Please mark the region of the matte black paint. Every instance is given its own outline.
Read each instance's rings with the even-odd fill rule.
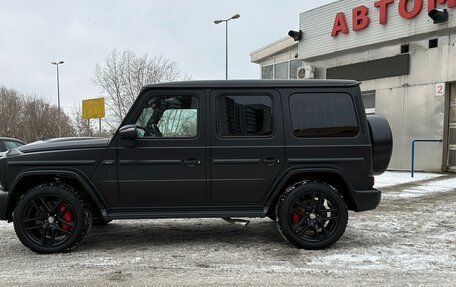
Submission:
[[[351,209],[358,211],[372,209],[379,204],[380,192],[372,188],[373,165],[371,139],[358,84],[354,81],[290,80],[284,81],[270,80],[247,80],[243,81],[202,81],[161,84],[144,87],[140,95],[123,121],[121,126],[134,124],[148,98],[155,95],[195,95],[199,98],[198,135],[193,138],[153,138],[121,139],[118,130],[112,139],[73,138],[48,140],[24,146],[0,159],[0,181],[3,187],[0,191],[0,219],[8,219],[12,214],[6,214],[8,204],[16,204],[10,200],[15,192],[19,192],[20,183],[35,175],[50,175],[71,177],[80,182],[106,219],[186,217],[261,217],[266,215],[278,194],[282,192],[287,181],[294,176],[328,174],[340,179],[348,200],[352,201]],[[311,138],[298,138],[293,135],[288,104],[290,96],[296,93],[342,93],[351,95],[355,106],[360,133],[353,137]],[[223,94],[238,95],[269,95],[273,104],[273,135],[261,137],[221,137],[217,133],[216,97]]]

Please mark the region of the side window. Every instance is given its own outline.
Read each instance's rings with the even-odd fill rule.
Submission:
[[[289,102],[293,132],[296,137],[304,138],[311,137],[352,137],[358,135],[359,129],[354,104],[350,95],[341,93],[331,93],[323,94],[294,94],[290,97]]]
[[[273,133],[273,124],[272,101],[271,97],[266,95],[223,95],[217,97],[216,101],[217,111],[217,127],[219,135],[225,137],[259,137],[271,136]]]
[[[198,118],[199,100],[196,96],[187,95],[183,96],[152,96],[146,103],[136,123],[142,130],[140,137],[154,137],[177,138],[189,138],[196,137],[198,133]]]
[[[4,141],[4,143],[6,147],[7,151],[8,150],[14,149],[23,145],[22,143],[14,141]]]

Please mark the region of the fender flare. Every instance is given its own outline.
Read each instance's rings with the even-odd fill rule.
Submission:
[[[279,194],[283,189],[287,181],[292,177],[296,175],[303,174],[309,174],[322,173],[333,174],[341,178],[343,184],[347,187],[346,190],[349,196],[353,198],[352,190],[345,177],[342,171],[336,168],[330,167],[306,168],[305,167],[301,168],[298,168],[286,170],[280,178],[274,185],[268,195],[266,202],[264,206],[264,215],[266,215],[271,207],[271,206]]]
[[[53,169],[47,170],[43,170],[30,170],[24,171],[18,175],[14,181],[10,186],[8,195],[6,201],[7,203],[6,210],[9,210],[11,202],[11,198],[15,192],[15,190],[18,184],[27,177],[40,175],[47,176],[62,176],[71,178],[76,180],[82,185],[92,201],[100,211],[103,217],[106,217],[106,208],[107,204],[103,197],[100,194],[98,190],[94,185],[85,175],[81,174],[76,171],[72,170],[59,170]]]

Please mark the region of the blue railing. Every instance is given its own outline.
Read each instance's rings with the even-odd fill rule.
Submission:
[[[411,165],[411,176],[413,179],[414,175],[414,171],[415,157],[415,143],[420,142],[443,142],[443,140],[439,139],[416,139],[412,140],[412,148]]]

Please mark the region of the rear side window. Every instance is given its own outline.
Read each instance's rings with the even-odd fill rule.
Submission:
[[[267,136],[271,136],[273,133],[273,125],[272,100],[270,96],[264,95],[247,95],[243,96],[231,95],[223,95],[216,98],[217,112],[217,127],[219,135],[225,137],[244,137]]]
[[[293,132],[296,137],[304,138],[313,137],[352,137],[357,135],[359,131],[355,109],[351,96],[347,94],[339,93],[320,93],[318,94],[293,94],[290,98],[289,102]]]

